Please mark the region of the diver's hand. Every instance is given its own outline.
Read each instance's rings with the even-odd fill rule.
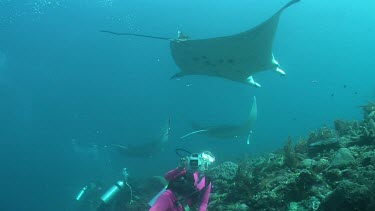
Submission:
[[[181,157],[180,162],[178,167],[181,169],[185,168],[187,165],[188,159],[186,158],[182,158]]]

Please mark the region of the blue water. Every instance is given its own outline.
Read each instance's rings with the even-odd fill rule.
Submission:
[[[171,57],[168,42],[138,38],[117,37],[97,32],[101,29],[169,37],[175,37],[177,30],[181,30],[194,39],[228,35],[247,30],[266,19],[287,2],[286,0],[242,0],[226,1],[208,0],[204,1],[102,0],[26,0],[20,1],[0,0],[0,175],[0,210],[68,210],[74,197],[81,187],[91,180],[101,180],[108,186],[119,177],[122,167],[127,167],[131,176],[144,177],[163,174],[167,170],[175,166],[177,158],[172,150],[177,147],[183,147],[193,151],[208,149],[214,152],[218,162],[276,150],[282,146],[289,134],[295,141],[325,124],[331,127],[334,119],[361,120],[360,106],[371,100],[375,100],[374,71],[375,59],[375,15],[375,2],[368,0],[359,1],[337,0],[304,0],[286,10],[281,17],[274,45],[274,55],[288,75],[283,78],[272,72],[264,72],[253,77],[264,86],[258,89],[222,79],[205,77],[186,77],[179,80],[168,80],[178,70]],[[253,131],[252,143],[247,147],[244,141],[220,141],[199,136],[180,142],[179,137],[190,131],[188,122],[192,120],[210,123],[236,123],[246,119],[253,94],[258,98],[258,120]],[[145,142],[159,133],[167,118],[171,118],[170,148],[153,159],[135,159],[123,158],[106,147],[113,143],[125,145]]]

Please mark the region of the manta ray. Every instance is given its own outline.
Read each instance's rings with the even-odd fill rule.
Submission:
[[[285,76],[285,73],[279,66],[272,52],[272,47],[280,16],[285,9],[301,0],[292,0],[284,6],[269,18],[252,29],[233,35],[213,38],[192,40],[186,35],[179,31],[177,39],[137,34],[129,33],[119,33],[108,31],[100,31],[117,35],[125,35],[143,37],[170,41],[170,49],[173,58],[180,71],[171,77],[172,79],[191,75],[199,75],[219,77],[230,80],[259,87],[262,86],[254,80],[252,76],[260,71],[273,70]]]
[[[168,122],[164,128],[162,134],[157,138],[148,142],[141,144],[137,145],[129,144],[128,146],[124,146],[116,144],[112,144],[111,146],[116,149],[119,153],[126,157],[127,157],[150,158],[164,151],[168,143],[169,136],[170,132],[170,119],[168,119]]]
[[[192,135],[197,134],[202,134],[219,139],[247,138],[247,144],[249,144],[253,126],[257,118],[257,107],[256,98],[254,95],[253,100],[253,101],[248,119],[242,124],[236,125],[223,125],[211,126],[205,127],[197,125],[196,124],[193,126],[195,130],[181,137],[180,139],[184,139]]]
[[[175,62],[182,71],[171,77],[174,78],[190,75],[203,75],[221,77],[227,79],[260,87],[259,83],[255,82],[252,76],[256,73],[267,70],[273,70],[285,76],[285,72],[279,68],[279,64],[274,57],[272,51],[272,46],[280,15],[285,9],[300,0],[292,0],[267,20],[255,27],[251,29],[241,33],[228,36],[214,38],[195,40],[189,40],[188,38],[178,39],[171,42],[170,47]]]

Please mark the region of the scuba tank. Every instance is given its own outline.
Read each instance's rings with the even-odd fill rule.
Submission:
[[[126,186],[129,188],[130,192],[130,200],[129,204],[132,204],[133,200],[133,195],[131,186],[128,183],[128,179],[129,175],[126,168],[124,168],[122,172],[122,174],[124,178],[124,180],[117,181],[113,186],[100,197],[101,205],[102,207],[110,205],[113,200],[118,197],[119,194],[123,191],[125,186]]]
[[[83,187],[76,197],[76,199],[75,197],[76,201],[80,201],[82,197],[86,191],[87,190],[87,186],[86,186],[84,187]]]
[[[117,196],[120,191],[124,188],[125,184],[123,181],[118,181],[109,189],[103,194],[100,198],[103,204],[108,204]]]

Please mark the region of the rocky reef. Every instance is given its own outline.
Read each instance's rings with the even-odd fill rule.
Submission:
[[[364,117],[362,121],[354,121],[334,120],[334,129],[324,126],[318,130],[311,132],[307,138],[301,139],[294,144],[290,136],[286,141],[284,148],[278,152],[268,154],[250,159],[245,159],[238,163],[225,162],[211,169],[209,173],[214,185],[212,191],[208,210],[222,211],[239,210],[288,210],[292,211],[313,210],[375,210],[375,103],[369,103],[362,107]],[[146,211],[145,201],[149,200],[150,196],[158,192],[157,188],[148,188],[141,185],[134,188],[136,193],[143,193],[137,197],[133,206],[144,207]],[[161,182],[154,179],[154,182]]]

